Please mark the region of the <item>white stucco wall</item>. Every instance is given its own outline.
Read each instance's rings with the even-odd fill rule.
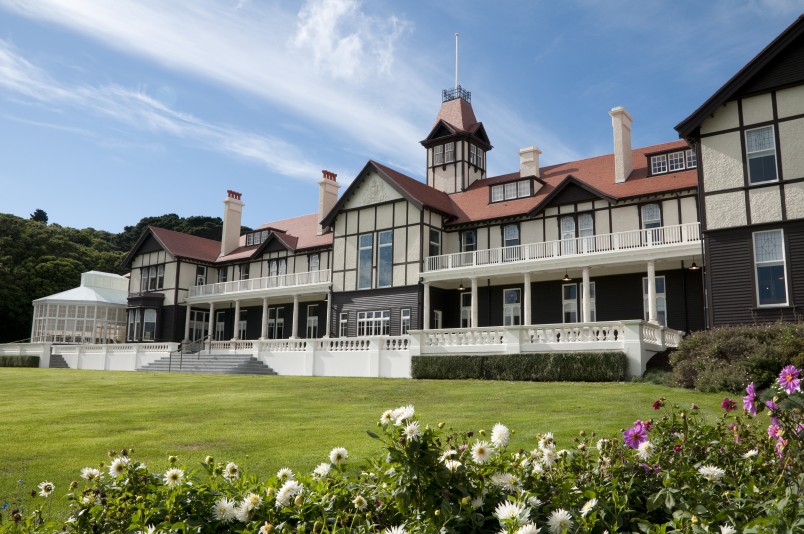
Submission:
[[[798,120],[787,121],[779,123],[779,127],[782,169],[784,178],[786,180],[796,179],[804,177],[804,119],[796,119]]]
[[[778,187],[764,187],[766,188],[754,189],[749,190],[749,194],[752,223],[756,224],[770,222],[782,221],[781,198],[780,192]]]
[[[639,208],[635,205],[631,205],[614,208],[612,211],[612,233],[639,229]]]
[[[780,90],[776,92],[777,106],[778,117],[783,118],[797,115],[804,114],[804,85],[800,85],[795,87]]]
[[[785,198],[787,217],[789,219],[793,219],[804,218],[804,181],[792,184],[785,184]]]
[[[701,139],[702,149],[702,159],[704,178],[704,191],[713,191],[736,188],[744,186],[741,145],[741,138],[739,132],[727,133]]]
[[[748,126],[759,123],[773,120],[773,114],[771,93],[764,94],[742,99],[743,121],[745,126]]]
[[[705,120],[701,126],[701,133],[704,134],[739,127],[739,119],[736,100],[728,103],[724,106],[720,107],[715,111],[714,116]]]
[[[741,191],[707,196],[705,200],[707,219],[707,227],[710,229],[715,229],[746,225],[747,224],[745,200],[745,194]]]

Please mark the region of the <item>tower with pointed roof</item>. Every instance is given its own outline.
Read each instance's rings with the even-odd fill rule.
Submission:
[[[427,149],[427,185],[449,194],[465,191],[473,182],[486,177],[486,155],[492,148],[482,123],[477,121],[471,103],[471,93],[458,85],[457,88],[442,91],[442,104],[430,133],[421,143]]]

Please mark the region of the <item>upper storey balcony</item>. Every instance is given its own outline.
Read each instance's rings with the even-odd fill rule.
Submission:
[[[187,299],[189,303],[220,301],[235,298],[254,298],[289,295],[295,295],[328,292],[331,281],[331,270],[322,270],[290,274],[283,274],[272,276],[194,286],[190,288]]]
[[[444,280],[475,275],[500,274],[519,272],[525,267],[535,270],[554,268],[562,269],[598,265],[612,265],[663,259],[683,259],[700,253],[701,241],[699,222],[574,238],[434,256],[426,258],[424,275],[426,281]]]

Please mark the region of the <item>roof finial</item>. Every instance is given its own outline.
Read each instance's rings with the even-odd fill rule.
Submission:
[[[458,67],[459,33],[456,32],[455,35],[455,89],[457,93],[459,86]]]

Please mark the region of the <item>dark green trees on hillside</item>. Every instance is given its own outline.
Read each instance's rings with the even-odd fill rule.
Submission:
[[[144,218],[134,226],[126,226],[123,232],[116,234],[91,228],[77,229],[48,223],[47,212],[38,208],[28,219],[0,213],[0,343],[27,339],[31,334],[32,300],[78,287],[81,273],[92,270],[121,274],[126,274],[120,264],[147,226],[152,225],[218,240],[221,236],[222,220],[216,217],[194,216],[183,218],[173,214]]]

